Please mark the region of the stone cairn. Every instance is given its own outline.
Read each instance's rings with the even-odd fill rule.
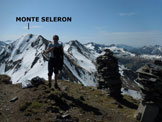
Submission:
[[[119,71],[118,60],[117,58],[113,56],[113,52],[108,49],[104,50],[105,52],[105,54],[98,57],[97,60],[97,67],[98,75],[97,79],[99,83],[98,89],[99,87],[99,89],[103,89],[107,91],[109,95],[113,97],[120,98],[122,96],[121,93],[121,87],[122,83],[121,83]]]
[[[137,116],[136,116],[139,121],[140,119],[140,122],[162,122],[162,61],[158,60],[157,59],[154,63],[150,64],[148,64],[144,66],[137,70],[138,75],[137,82],[140,83],[142,98],[141,104],[139,106],[137,112]]]

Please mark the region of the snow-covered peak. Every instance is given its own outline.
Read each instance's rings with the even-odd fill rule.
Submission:
[[[91,54],[91,52],[82,44],[76,40],[72,40],[74,41],[71,41],[65,44],[64,50],[66,51],[69,56],[69,57],[73,58],[74,61],[77,61],[77,64],[89,71],[96,71],[95,65],[94,64],[95,58],[93,54]]]
[[[13,40],[8,40],[4,41],[6,44],[9,44],[13,42]]]
[[[114,52],[114,55],[119,56],[134,56],[136,55],[122,48],[119,48],[117,45],[113,44],[109,45],[97,44],[93,42],[85,44],[84,44],[91,52],[97,56],[101,54],[102,54],[102,53],[105,49],[109,49]]]
[[[88,51],[86,52],[90,51],[86,48],[85,47],[85,46],[78,41],[77,40],[73,40],[68,42],[64,45],[66,46],[79,48],[78,49],[78,50],[83,51]],[[64,49],[69,49],[70,48],[66,48]],[[67,51],[69,50],[65,50]]]
[[[78,52],[88,59],[92,60],[93,62],[95,59],[95,58],[93,54],[82,44],[78,41],[76,40],[71,40],[73,41],[69,41],[69,42],[65,44],[64,50],[69,53],[69,54],[75,56],[72,54]]]
[[[37,67],[42,66],[44,66],[43,59],[41,56],[41,54],[46,48],[48,44],[48,41],[43,38],[42,36],[30,34],[28,34],[21,36],[21,37],[10,44],[7,45],[3,51],[3,52],[0,53],[0,63],[1,61],[0,68],[1,68],[0,73],[8,74],[8,75],[12,77],[14,83],[21,82],[28,78],[31,78],[31,76],[36,76],[38,71],[41,75],[41,70]],[[44,72],[45,74],[47,73],[45,72]],[[34,67],[36,68],[33,68]]]
[[[162,46],[158,45],[153,45],[155,46],[144,46],[140,48],[136,48],[131,51],[135,53],[139,55],[145,54],[143,55],[161,55],[162,57]]]
[[[32,45],[33,42],[37,40],[35,39],[38,39],[38,36],[36,35],[30,34],[26,34],[28,35],[24,35],[22,36],[18,39],[12,43],[11,44],[11,48],[13,49],[11,53],[10,59],[8,60],[16,60],[18,58],[23,58],[18,55],[26,52],[25,50],[27,50],[31,49]]]
[[[91,47],[89,48],[94,47],[108,47],[106,45],[102,44],[98,44],[94,42],[90,42],[83,45],[86,45],[86,47]]]
[[[26,81],[36,76],[39,76],[48,79],[48,72],[47,68],[48,62],[46,62],[43,58],[41,53],[45,50],[50,42],[40,35],[27,34],[22,36],[18,39],[11,43],[7,45],[3,51],[0,51],[0,74],[6,74],[10,76],[11,76],[13,83],[18,83]],[[86,86],[96,86],[95,74],[96,70],[94,62],[95,58],[84,45],[77,41],[69,41],[71,42],[65,44],[64,51],[65,49],[64,65],[62,73],[63,78],[66,79],[77,82],[81,83]]]
[[[134,56],[136,55],[128,51],[123,48],[120,48],[115,45],[113,45],[107,48],[114,52],[114,55],[119,56]]]
[[[0,42],[0,54],[1,54],[7,45],[5,42],[1,41]]]
[[[6,43],[2,41],[0,41],[0,47],[5,47],[6,45]]]
[[[72,65],[67,64],[68,68],[76,75],[74,76],[78,77],[83,84],[87,86],[87,85],[94,86],[96,85],[95,72],[96,72],[95,59],[96,59],[94,55],[82,44],[78,41],[77,40],[73,40],[68,42],[67,42],[64,47],[64,49],[65,53],[70,61],[74,65],[80,69],[77,69],[76,71],[75,67],[71,66]],[[79,78],[80,76],[82,78]]]

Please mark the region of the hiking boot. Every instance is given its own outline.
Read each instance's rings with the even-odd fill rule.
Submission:
[[[55,83],[54,87],[59,90],[60,90],[60,89],[57,83]]]

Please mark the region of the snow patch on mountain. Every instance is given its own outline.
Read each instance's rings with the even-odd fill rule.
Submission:
[[[46,74],[47,76],[47,67],[46,69],[47,63],[44,63],[43,59],[40,54],[44,50],[46,46],[44,45],[43,44],[42,38],[43,37],[30,34],[23,36],[17,40],[7,46],[5,50],[8,56],[0,61],[3,62],[0,66],[1,70],[0,69],[0,74],[7,74],[11,77],[14,84],[17,83],[23,82],[24,80],[29,79],[38,75],[40,75],[47,79]],[[37,43],[35,46],[34,43]],[[40,46],[41,45],[43,46]],[[5,52],[4,53],[5,55]]]
[[[11,43],[7,44],[4,47],[0,52],[0,74],[8,74],[12,79],[13,83],[19,83],[30,79],[36,76],[44,77],[47,81],[48,78],[47,72],[48,73],[47,67],[48,63],[43,58],[41,53],[45,50],[50,42],[41,36],[39,35],[27,34],[16,40]],[[115,45],[107,45],[92,43],[82,44],[76,40],[74,40],[64,44],[64,54],[65,52],[64,60],[64,65],[62,73],[63,74],[63,78],[72,81],[83,84],[83,85],[88,86],[97,86],[96,73],[97,73],[96,66],[96,59],[98,56],[103,54],[105,49],[109,49],[113,51],[115,56],[120,57],[136,57],[136,54],[128,51]],[[124,71],[128,69],[123,65],[121,63],[119,66],[119,71],[122,77],[126,77],[124,75]],[[157,55],[141,55],[141,57],[146,58],[154,58],[152,57],[158,58]]]
[[[7,44],[5,42],[1,41],[0,42],[0,54],[1,54]]]
[[[65,44],[64,50],[66,54],[71,61],[72,62],[76,65],[77,65],[79,71],[78,71],[74,69],[74,66],[70,66],[68,63],[67,65],[71,70],[80,81],[82,81],[82,82],[85,86],[89,85],[87,86],[96,86],[97,84],[96,77],[95,79],[96,69],[95,62],[95,58],[92,53],[79,42],[75,40],[74,40],[72,41],[71,41]],[[67,62],[66,60],[65,62]],[[79,72],[79,75],[78,73]]]
[[[135,54],[131,53],[130,52],[123,49],[124,48],[119,48],[114,45],[115,46],[111,46],[107,49],[109,49],[114,52],[114,55],[119,56],[128,56],[132,57],[137,56]]]
[[[152,55],[144,54],[139,56],[142,58],[147,59],[162,59],[162,55]]]
[[[46,62],[43,58],[41,54],[47,47],[50,42],[45,39],[41,36],[39,35],[27,34],[7,45],[4,50],[0,52],[0,74],[5,74],[10,75],[14,84],[17,83],[24,82],[31,79],[36,76],[44,77],[47,81],[48,77],[48,74],[47,76],[48,71],[47,68],[48,62]],[[96,86],[97,82],[95,76],[96,71],[95,64],[95,57],[91,54],[87,48],[77,41],[69,41],[71,42],[65,44],[64,51],[65,49],[64,68],[64,74],[71,73],[69,77],[70,81],[72,79],[76,80],[75,82],[81,83],[86,86]]]
[[[6,44],[9,44],[13,42],[13,40],[8,40],[4,41]]]
[[[124,77],[124,70],[128,70],[124,65],[120,64],[119,67],[119,71],[120,75]]]
[[[81,44],[77,41],[70,41],[70,42],[66,44],[64,50],[65,48],[65,51],[68,55],[69,56],[81,67],[89,71],[90,72],[94,72],[96,71],[95,62],[95,58],[86,48],[81,45],[83,44]]]
[[[132,50],[130,51],[139,55],[161,55],[162,57],[162,46],[158,45],[153,45],[155,46],[144,46],[139,48],[135,48]]]
[[[123,95],[127,95],[131,96],[135,99],[139,99],[138,100],[142,98],[141,94],[140,93],[140,92],[133,90],[130,89],[126,90],[123,88],[121,90]]]
[[[111,49],[109,50],[113,51],[114,55],[117,56],[128,56],[132,57],[137,56],[135,54],[128,51],[123,48],[120,48],[115,45],[114,44],[110,45],[97,44],[93,42],[85,44],[84,44],[96,57],[100,55],[101,55],[102,52],[106,49]]]

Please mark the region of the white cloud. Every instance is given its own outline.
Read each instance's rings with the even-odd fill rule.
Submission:
[[[30,26],[30,29],[35,29],[42,28],[42,26],[38,26],[36,25],[34,26]],[[26,26],[22,28],[26,29],[29,28],[27,27],[29,26]]]
[[[119,16],[133,16],[137,14],[134,12],[129,12],[127,13],[119,13]]]

